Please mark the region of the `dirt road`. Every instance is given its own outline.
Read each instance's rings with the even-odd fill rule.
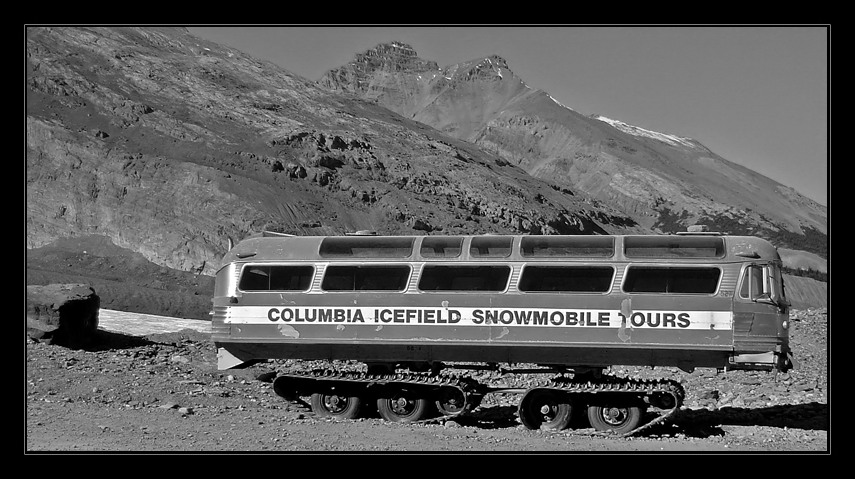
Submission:
[[[242,370],[217,371],[215,351],[203,322],[192,320],[194,329],[173,330],[179,323],[137,315],[136,319],[109,312],[103,315],[97,346],[84,350],[74,350],[27,340],[26,453],[105,452],[257,452],[306,453],[318,452],[433,453],[479,452],[530,453],[747,452],[761,454],[778,452],[824,454],[829,452],[830,413],[827,398],[827,313],[794,315],[793,346],[801,368],[784,374],[737,371],[724,374],[700,370],[690,374],[668,368],[624,368],[613,371],[622,375],[679,379],[687,391],[686,405],[674,418],[635,437],[621,438],[598,432],[582,422],[574,429],[558,432],[525,430],[516,416],[514,395],[488,396],[468,420],[401,424],[385,422],[375,416],[353,421],[322,419],[279,398],[262,376],[278,370],[315,366],[293,361],[268,362]],[[144,329],[160,321],[162,333]],[[137,333],[127,333],[131,321]]]

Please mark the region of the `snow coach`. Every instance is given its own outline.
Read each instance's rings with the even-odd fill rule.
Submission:
[[[226,254],[216,279],[212,316],[212,338],[218,350],[218,368],[227,370],[270,359],[349,361],[363,366],[357,371],[325,370],[279,373],[272,384],[277,395],[309,405],[317,415],[354,419],[374,407],[385,420],[404,422],[464,415],[476,408],[487,393],[519,393],[518,416],[526,428],[560,430],[571,426],[571,417],[583,413],[595,429],[629,435],[668,418],[682,405],[685,393],[677,380],[645,380],[609,375],[614,366],[675,367],[690,373],[694,368],[788,370],[794,366],[788,342],[789,311],[777,248],[761,238],[700,231],[665,235],[515,235],[383,236],[364,234],[337,236],[297,236],[269,233],[242,241]],[[462,370],[492,369],[511,373],[543,373],[545,380],[537,386],[517,388],[481,384]],[[652,421],[643,421],[649,409],[660,412]]]

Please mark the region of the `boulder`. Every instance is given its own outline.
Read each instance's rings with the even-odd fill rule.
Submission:
[[[88,344],[93,338],[98,326],[98,316],[101,300],[92,287],[85,284],[51,284],[49,285],[28,285],[26,297],[26,327],[28,336],[35,340],[70,346],[82,346]]]

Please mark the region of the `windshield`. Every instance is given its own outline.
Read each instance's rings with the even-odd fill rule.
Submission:
[[[785,290],[782,272],[780,266],[773,264],[774,265],[769,265],[768,270],[771,277],[772,289],[771,296],[774,301],[783,307],[788,304],[785,293]]]

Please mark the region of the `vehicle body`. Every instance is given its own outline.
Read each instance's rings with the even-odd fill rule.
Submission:
[[[704,233],[669,235],[540,236],[530,235],[411,236],[265,236],[247,239],[228,252],[217,275],[213,301],[212,338],[218,349],[218,368],[226,369],[265,359],[350,360],[366,363],[369,372],[393,373],[398,369],[436,372],[455,362],[494,364],[536,364],[549,370],[596,378],[608,366],[674,366],[690,372],[695,368],[786,370],[793,366],[788,343],[788,308],[783,287],[780,258],[775,247],[761,238]],[[299,388],[312,392],[304,380]],[[468,394],[458,385],[457,396]]]

